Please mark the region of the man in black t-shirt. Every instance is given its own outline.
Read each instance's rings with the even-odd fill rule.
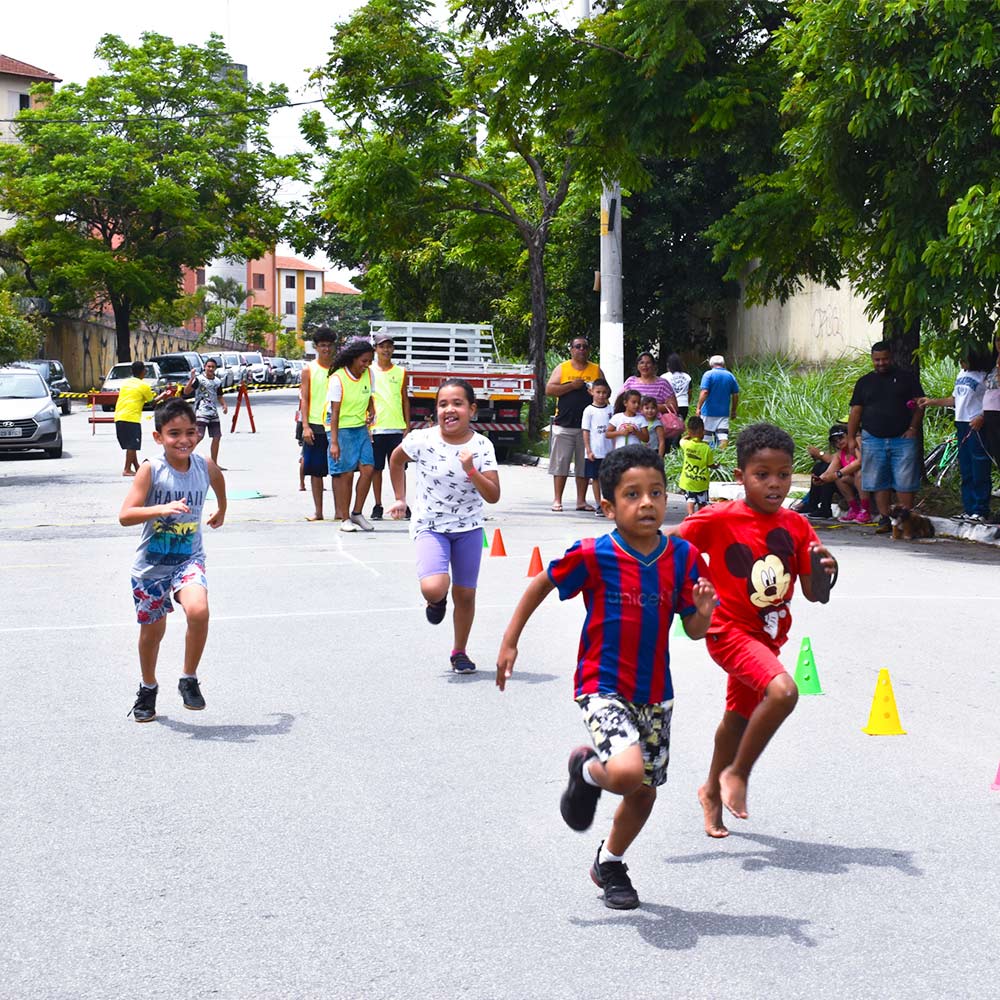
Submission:
[[[894,366],[887,342],[878,342],[871,349],[873,372],[863,376],[856,382],[851,399],[848,425],[849,447],[853,449],[860,441],[862,462],[861,479],[862,490],[873,493],[880,516],[876,532],[883,535],[892,531],[889,513],[892,491],[896,491],[898,504],[911,510],[921,476],[921,459],[919,441],[923,410],[914,402],[924,394],[918,376]]]

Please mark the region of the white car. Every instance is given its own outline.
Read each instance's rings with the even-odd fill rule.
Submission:
[[[102,382],[102,391],[107,392],[119,391],[122,385],[127,379],[132,378],[132,362],[116,364],[109,372]],[[162,375],[157,362],[145,362],[145,373],[143,381],[153,389],[155,394],[159,394],[169,383]],[[103,405],[101,410],[110,411],[115,408],[110,405]],[[153,404],[147,404],[149,409]]]
[[[49,388],[37,371],[3,367],[0,371],[0,451],[36,449],[44,450],[48,458],[61,458],[63,451],[60,412],[52,399]]]

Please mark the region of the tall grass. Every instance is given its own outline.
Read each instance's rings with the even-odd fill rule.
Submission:
[[[731,428],[730,446],[718,455],[719,468],[712,473],[715,479],[730,481],[735,463],[735,438],[741,428],[753,423],[764,421],[777,425],[790,433],[796,444],[795,466],[796,472],[807,473],[813,464],[806,449],[811,444],[826,449],[830,425],[847,419],[852,391],[857,379],[872,370],[870,355],[861,354],[842,358],[822,366],[807,366],[786,357],[768,357],[736,365],[731,369],[741,387],[737,419]],[[958,364],[947,360],[933,360],[922,363],[920,380],[927,395],[933,397],[951,396]],[[924,422],[925,450],[929,449],[953,432],[953,414],[939,408],[927,408]],[[668,475],[675,483],[680,471],[680,456],[673,452],[667,466]],[[692,388],[692,407],[697,398],[697,373]]]

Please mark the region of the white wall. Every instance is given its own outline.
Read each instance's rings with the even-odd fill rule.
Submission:
[[[783,305],[775,301],[762,306],[744,307],[742,297],[727,319],[728,350],[735,358],[779,354],[810,362],[833,360],[846,352],[867,351],[882,335],[881,320],[870,321],[864,314],[865,302],[845,280],[837,290],[806,281],[802,290]]]

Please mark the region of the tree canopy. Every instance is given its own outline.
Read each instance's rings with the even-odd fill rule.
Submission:
[[[270,108],[286,103],[284,87],[252,85],[231,62],[220,37],[213,35],[204,46],[180,45],[161,35],[147,32],[135,48],[113,35],[104,35],[95,51],[108,70],[83,85],[69,84],[55,91],[49,82],[34,86],[35,107],[20,112],[15,127],[19,143],[0,145],[0,205],[18,219],[5,238],[13,244],[38,290],[62,310],[107,303],[115,314],[118,360],[128,360],[130,324],[152,304],[176,299],[184,267],[201,266],[218,256],[257,257],[280,238],[287,213],[276,198],[281,183],[299,172],[299,159],[274,156],[266,132]]]

